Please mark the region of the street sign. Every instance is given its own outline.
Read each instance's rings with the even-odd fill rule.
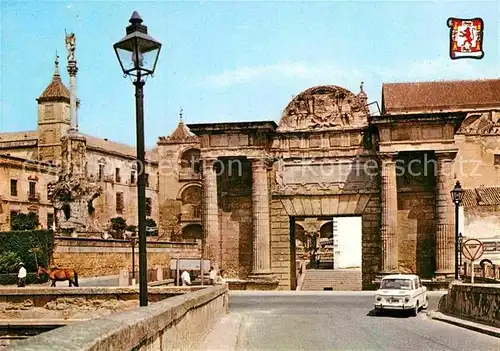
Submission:
[[[462,252],[464,256],[468,259],[472,261],[476,260],[481,257],[484,251],[484,247],[481,241],[480,241],[476,239],[468,239],[463,243],[462,248]]]
[[[179,269],[180,270],[190,270],[199,271],[200,269],[201,264],[201,259],[188,259],[184,258],[178,259],[172,258],[170,262],[170,269],[173,270]],[[205,259],[203,264],[203,268],[204,272],[208,272],[210,269],[210,260]]]

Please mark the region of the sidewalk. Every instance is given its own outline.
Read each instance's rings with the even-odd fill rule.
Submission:
[[[219,321],[216,322],[212,329],[209,330],[191,350],[193,351],[216,350],[220,351],[225,350],[240,350],[245,349],[240,345],[244,343],[244,336],[242,324],[244,323],[242,314],[234,312],[232,312],[222,317]]]
[[[437,311],[431,311],[426,314],[432,319],[444,322],[451,324],[471,330],[500,338],[500,328],[498,328],[460,318],[447,315]]]

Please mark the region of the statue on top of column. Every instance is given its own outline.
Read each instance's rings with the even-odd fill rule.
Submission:
[[[66,35],[65,38],[65,42],[67,50],[67,60],[70,61],[75,61],[76,38],[76,37],[74,33],[67,33],[65,30]]]

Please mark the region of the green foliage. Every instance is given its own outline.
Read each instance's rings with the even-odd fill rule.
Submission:
[[[148,227],[157,227],[157,225],[153,218],[148,218],[147,217],[145,226]]]
[[[153,218],[147,218],[146,221],[145,225],[146,227],[146,236],[157,236],[158,234],[157,225]]]
[[[17,254],[16,252],[9,251],[5,251],[0,254],[0,272],[5,273],[11,273],[16,272],[19,267],[19,262],[20,264],[21,260]]]
[[[0,232],[0,256],[4,256],[5,253],[12,252],[16,254],[20,260],[24,263],[27,270],[32,272],[37,270],[38,265],[46,267],[48,266],[52,252],[53,246],[53,232],[48,230],[38,230],[28,231],[22,231]]]
[[[111,222],[110,233],[114,239],[122,239],[125,231],[127,227],[126,220],[122,217],[115,217],[110,220]]]
[[[36,228],[39,224],[38,216],[35,212],[31,212],[27,214],[24,213],[20,213],[14,216],[11,223],[12,230],[18,231],[21,230],[35,230]]]
[[[126,230],[127,231],[132,232],[136,232],[137,228],[137,226],[133,225],[127,225]]]

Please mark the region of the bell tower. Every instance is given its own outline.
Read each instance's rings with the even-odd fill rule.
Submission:
[[[70,127],[70,92],[63,83],[59,71],[59,58],[56,53],[54,74],[50,83],[37,100],[38,104],[38,160],[57,164],[61,157],[62,150],[61,137],[65,135]]]

